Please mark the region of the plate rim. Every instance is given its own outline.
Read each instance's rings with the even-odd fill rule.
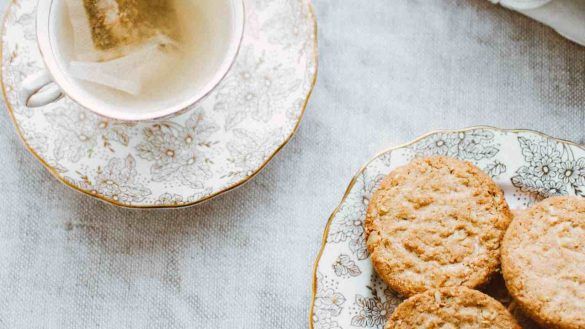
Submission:
[[[319,67],[318,34],[318,24],[315,11],[312,0],[300,0],[307,3],[308,7],[308,13],[313,23],[313,49],[312,53],[315,69],[309,90],[305,97],[301,111],[292,130],[287,137],[260,166],[245,178],[198,200],[178,205],[173,204],[153,205],[138,205],[126,204],[97,195],[72,184],[59,174],[56,169],[49,164],[28,144],[22,133],[21,128],[17,122],[14,113],[12,105],[9,101],[4,82],[4,72],[0,68],[0,87],[2,90],[2,97],[13,126],[21,142],[29,153],[40,162],[51,175],[64,185],[77,192],[117,207],[129,209],[175,209],[186,208],[201,204],[214,198],[241,187],[256,177],[280,152],[292,139],[298,131],[307,109],[311,97],[318,79]],[[4,12],[1,23],[0,30],[1,45],[0,54],[0,63],[3,63],[5,35],[9,16],[18,0],[11,0]]]
[[[368,159],[358,170],[351,180],[344,192],[340,201],[327,220],[323,233],[320,247],[313,264],[312,274],[311,299],[309,309],[309,329],[314,329],[313,317],[314,313],[315,302],[317,291],[317,277],[319,264],[326,246],[328,234],[333,220],[341,208],[360,176],[370,164],[383,154],[407,147],[411,146],[432,135],[443,133],[456,133],[474,130],[483,129],[495,131],[503,133],[531,133],[542,137],[573,146],[585,151],[585,146],[569,140],[554,137],[536,130],[528,129],[514,129],[502,128],[486,125],[479,125],[458,129],[439,129],[430,131],[413,139],[408,142],[384,149]]]

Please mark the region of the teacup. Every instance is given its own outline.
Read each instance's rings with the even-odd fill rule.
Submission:
[[[128,97],[115,92],[113,93],[95,84],[78,80],[67,73],[68,63],[65,59],[68,51],[62,39],[67,35],[67,26],[63,24],[67,11],[65,0],[43,0],[38,2],[36,22],[37,41],[46,69],[27,77],[22,84],[21,101],[29,107],[40,107],[58,101],[64,94],[83,107],[103,116],[120,120],[134,121],[155,119],[172,115],[197,103],[207,96],[221,81],[226,75],[236,59],[243,37],[245,16],[243,0],[222,0],[225,8],[220,8],[218,0],[193,0],[201,15],[192,19],[202,19],[209,23],[196,40],[207,40],[201,46],[201,51],[193,73],[179,72],[178,83],[175,87],[163,86],[165,94],[174,96],[160,99],[145,97]],[[217,39],[223,42],[220,47],[211,43]]]

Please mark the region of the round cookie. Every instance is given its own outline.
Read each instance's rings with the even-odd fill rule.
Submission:
[[[522,309],[533,319],[548,328],[573,329],[585,329],[585,198],[577,197],[552,197],[541,202],[529,209],[518,213],[505,235],[502,245],[502,269],[507,288]]]
[[[385,329],[438,328],[444,328],[479,329],[484,328],[521,329],[513,317],[503,305],[496,300],[481,292],[464,287],[451,287],[432,290],[411,297],[398,306],[387,322]]]
[[[470,163],[451,158],[438,156],[415,159],[410,163],[391,172],[382,182],[380,187],[373,195],[367,211],[366,222],[367,245],[374,267],[383,280],[392,288],[403,295],[410,296],[430,289],[459,286],[474,288],[487,282],[500,265],[500,243],[512,216],[502,191],[486,174]]]

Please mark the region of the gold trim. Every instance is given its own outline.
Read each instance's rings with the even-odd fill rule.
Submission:
[[[319,65],[318,50],[318,26],[315,11],[311,0],[300,0],[307,1],[309,8],[309,14],[313,22],[314,33],[313,34],[314,43],[313,48],[313,58],[315,65],[315,70],[309,91],[302,106],[302,110],[292,131],[281,145],[249,176],[244,179],[210,195],[194,202],[177,205],[137,205],[139,206],[123,204],[115,200],[98,195],[92,194],[90,191],[84,190],[68,182],[38,154],[27,143],[18,124],[14,115],[12,106],[9,101],[4,83],[3,70],[0,69],[0,85],[2,89],[2,94],[10,117],[18,135],[27,150],[59,181],[73,190],[100,200],[118,207],[133,209],[173,209],[184,208],[194,206],[210,200],[222,194],[233,190],[244,185],[259,174],[267,165],[290,141],[298,131],[317,81]],[[6,25],[13,6],[17,0],[12,0],[7,8],[2,21],[2,30],[0,34],[2,38],[2,49],[0,49],[0,64],[3,64],[4,40]]]
[[[327,237],[333,220],[339,211],[359,177],[372,162],[380,156],[386,153],[411,146],[432,135],[439,133],[456,133],[479,129],[483,129],[492,130],[504,133],[530,133],[534,134],[579,148],[585,151],[585,146],[571,141],[553,137],[544,133],[528,129],[506,129],[483,125],[460,129],[446,130],[435,130],[427,133],[409,142],[383,150],[370,159],[359,169],[350,182],[340,202],[328,219],[322,238],[321,246],[313,266],[312,289],[312,293],[309,314],[309,328],[314,329],[313,318],[316,294],[317,292],[317,274],[319,263],[323,254],[327,241]]]

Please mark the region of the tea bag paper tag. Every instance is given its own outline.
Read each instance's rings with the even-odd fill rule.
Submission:
[[[88,24],[83,1],[67,1],[70,21],[74,29],[74,49],[77,58],[82,58],[90,60],[97,60],[96,56],[92,54],[93,47],[92,42],[90,25]]]
[[[164,73],[164,69],[171,67],[172,61],[179,55],[177,41],[179,36],[173,0],[140,0],[136,1],[116,0],[66,0],[70,19],[73,30],[74,53],[69,63],[69,72],[72,77],[116,89],[132,95],[140,94],[144,86],[150,81]]]
[[[164,72],[164,69],[169,67],[173,59],[173,54],[178,54],[175,43],[163,36],[159,36],[149,42],[130,54],[120,58],[104,62],[96,62],[72,61],[69,66],[69,74],[75,78],[105,86],[125,92],[134,95],[138,95],[142,92],[142,87]]]

